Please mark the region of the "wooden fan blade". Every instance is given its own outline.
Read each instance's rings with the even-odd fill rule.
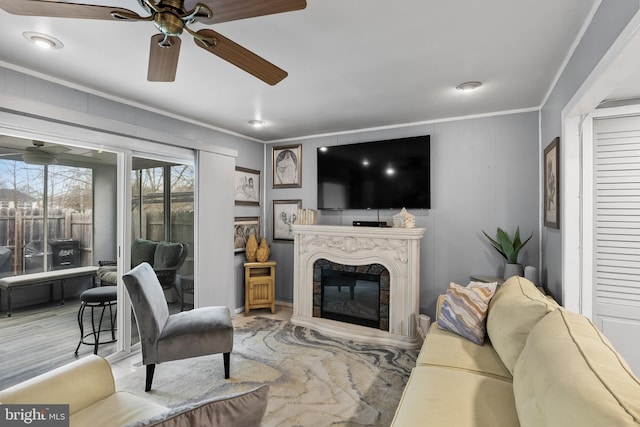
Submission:
[[[206,4],[213,12],[212,18],[206,19],[202,18],[198,18],[198,22],[209,24],[219,23],[260,16],[287,12],[304,9],[306,8],[306,0],[185,0],[185,6],[189,11],[198,3]]]
[[[275,85],[286,77],[288,73],[266,60],[227,38],[212,30],[208,29],[198,30],[197,34],[206,39],[215,39],[218,43],[214,45],[206,44],[194,37],[195,44],[206,50],[223,59],[271,85]]]
[[[122,8],[71,3],[65,3],[52,1],[32,0],[0,0],[0,8],[11,14],[31,16],[39,16],[69,18],[94,19],[110,20],[115,19],[111,14],[113,12],[119,12],[133,16],[138,16],[135,12]]]
[[[147,81],[174,82],[176,73],[181,41],[180,37],[170,37],[171,46],[161,46],[160,44],[164,39],[163,33],[152,36],[150,44],[150,50]]]

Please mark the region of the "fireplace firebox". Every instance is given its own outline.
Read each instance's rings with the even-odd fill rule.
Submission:
[[[388,331],[389,293],[389,272],[385,267],[379,264],[372,264],[360,266],[345,265],[329,261],[325,259],[318,259],[314,266],[314,316]]]

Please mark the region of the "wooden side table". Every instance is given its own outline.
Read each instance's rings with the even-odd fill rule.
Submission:
[[[245,272],[245,316],[249,313],[250,309],[263,308],[271,308],[271,312],[275,314],[275,273],[276,261],[268,261],[264,262],[244,262]]]

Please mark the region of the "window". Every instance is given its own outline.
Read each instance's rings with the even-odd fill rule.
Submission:
[[[162,240],[185,243],[189,245],[190,250],[186,260],[179,271],[182,276],[193,276],[194,214],[194,203],[195,175],[193,166],[164,163],[147,159],[135,158],[132,174],[132,239],[140,238],[158,241]]]
[[[92,265],[93,232],[92,213],[93,203],[92,170],[84,167],[49,165],[32,165],[20,160],[0,158],[0,259],[0,275],[14,275],[88,265]]]

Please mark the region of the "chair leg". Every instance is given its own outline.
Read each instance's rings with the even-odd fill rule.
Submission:
[[[152,380],[153,382],[153,377],[155,369],[155,364],[148,364],[150,365],[146,365],[146,377],[145,392],[147,392],[151,390]]]
[[[79,342],[74,353],[76,357],[78,356],[78,352],[83,340],[84,336],[83,319],[84,309],[86,305],[87,304],[83,301],[80,306],[78,313],[78,317],[77,315],[79,325],[80,333],[80,337]]]
[[[229,352],[227,353],[223,353],[225,379],[229,379],[230,375],[230,354]]]

